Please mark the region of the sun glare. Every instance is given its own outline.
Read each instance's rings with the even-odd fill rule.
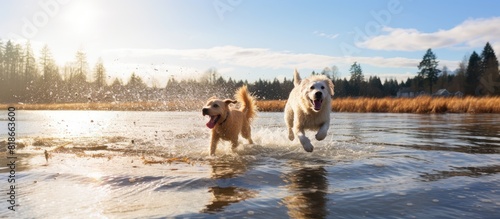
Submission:
[[[107,113],[98,111],[86,111],[86,113],[79,114],[79,116],[75,117],[75,111],[59,111],[57,117],[58,118],[50,118],[53,122],[48,127],[55,129],[57,133],[61,136],[66,136],[73,137],[71,136],[90,137],[100,137],[104,130],[106,130],[111,122],[111,119]]]
[[[96,181],[101,181],[101,180],[103,176],[103,174],[99,172],[90,172],[86,174],[86,176]]]
[[[74,1],[69,4],[65,14],[64,14],[63,18],[68,25],[69,25],[71,30],[76,34],[85,36],[86,35],[92,34],[93,26],[96,25],[96,22],[98,14],[98,7],[94,6],[92,1]]]

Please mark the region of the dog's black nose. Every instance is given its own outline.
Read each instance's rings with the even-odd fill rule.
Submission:
[[[207,108],[203,108],[202,111],[203,115],[209,114],[208,113],[208,109]]]
[[[322,92],[318,92],[320,91],[316,92],[314,96],[315,96],[316,99],[321,99],[322,97]]]

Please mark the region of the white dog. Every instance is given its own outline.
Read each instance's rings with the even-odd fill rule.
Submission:
[[[312,76],[303,80],[301,80],[299,73],[295,69],[294,76],[294,87],[291,92],[285,107],[285,114],[284,118],[289,131],[289,139],[292,141],[297,136],[305,151],[312,152],[314,147],[306,136],[304,130],[311,130],[318,131],[315,136],[317,140],[323,140],[326,136],[329,128],[331,108],[331,98],[334,94],[334,86],[331,80],[323,75]]]

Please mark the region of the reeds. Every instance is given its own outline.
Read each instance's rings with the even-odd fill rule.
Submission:
[[[14,107],[18,110],[98,110],[121,111],[191,111],[199,108],[203,105],[203,101],[199,101],[191,100],[187,101],[179,100],[172,100],[170,101],[161,101],[153,102],[155,101],[141,102],[107,102],[99,103],[95,102],[83,103],[67,103],[45,104],[0,104],[0,109],[6,109],[9,107]]]
[[[500,97],[487,97],[479,98],[475,97],[457,98],[444,98],[424,96],[425,97],[409,98],[340,98],[332,100],[332,111],[337,112],[354,112],[365,113],[369,112],[392,113],[500,113]],[[261,111],[282,111],[284,108],[278,108],[273,106],[284,106],[285,101],[261,101],[257,104]]]
[[[332,100],[332,111],[337,112],[355,112],[364,113],[369,112],[392,113],[500,113],[500,97],[488,97],[440,98],[425,96],[424,97],[410,98],[340,98]],[[170,100],[172,101],[150,102],[97,103],[74,103],[52,104],[0,104],[0,109],[6,109],[10,106],[14,106],[18,110],[104,110],[127,111],[192,111],[201,110],[204,101],[190,100]],[[262,100],[255,102],[260,112],[283,112],[286,102],[286,100]]]

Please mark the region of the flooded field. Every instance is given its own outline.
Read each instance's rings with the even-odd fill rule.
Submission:
[[[500,117],[496,114],[421,114],[333,113],[329,134],[324,141],[311,140],[316,149],[311,153],[304,152],[297,139],[292,142],[288,140],[282,113],[260,113],[252,126],[255,145],[248,145],[244,139],[236,151],[231,151],[229,143],[219,144],[215,157],[208,157],[209,130],[205,125],[208,118],[200,116],[202,112],[58,111],[16,111],[18,148],[16,164],[16,199],[15,212],[8,209],[9,169],[6,151],[7,121],[5,117],[0,118],[1,155],[0,218],[160,218],[166,217],[185,218],[444,218],[497,218],[500,206]],[[315,134],[309,131],[308,136],[312,138]]]

